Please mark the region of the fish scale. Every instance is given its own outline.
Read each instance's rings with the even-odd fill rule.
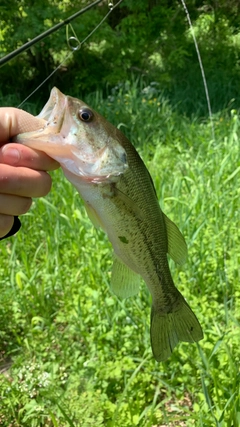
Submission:
[[[175,262],[181,264],[186,260],[187,250],[185,241],[177,226],[161,211],[151,176],[136,150],[123,133],[81,100],[62,94],[57,88],[53,88],[49,100],[39,115],[47,123],[42,129],[18,135],[15,140],[35,149],[41,150],[59,162],[67,179],[75,186],[83,200],[88,214],[94,225],[99,226],[106,232],[114,250],[114,257],[111,280],[111,288],[121,298],[132,296],[138,292],[140,277],[144,280],[152,296],[151,325],[150,333],[153,355],[157,361],[163,361],[168,358],[179,341],[196,342],[203,338],[202,329],[195,315],[173,282],[168,263],[167,252]]]

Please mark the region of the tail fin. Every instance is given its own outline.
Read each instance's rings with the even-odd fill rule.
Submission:
[[[151,339],[152,351],[155,359],[159,362],[163,361],[170,357],[173,350],[179,341],[190,342],[197,342],[203,338],[203,334],[202,329],[195,315],[183,297],[180,295],[181,299],[178,310],[174,312],[164,313],[157,311],[152,305],[151,320]]]

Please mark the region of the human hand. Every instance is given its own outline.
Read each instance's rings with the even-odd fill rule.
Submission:
[[[34,150],[21,144],[9,143],[10,138],[20,133],[40,129],[46,121],[37,118],[22,110],[13,108],[4,107],[0,109],[0,238],[6,235],[12,228],[14,221],[14,217],[26,213],[30,208],[32,201],[32,197],[41,197],[46,195],[51,189],[51,176],[45,171],[50,171],[58,168],[59,164],[42,152]]]

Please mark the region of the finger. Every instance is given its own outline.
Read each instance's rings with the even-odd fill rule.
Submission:
[[[13,226],[14,221],[14,217],[10,215],[8,215],[0,214],[0,238],[6,236],[12,228]]]
[[[6,142],[12,137],[20,133],[33,131],[42,128],[46,122],[45,120],[37,118],[26,112],[22,110],[16,108],[8,107],[2,107],[0,110],[0,143]]]
[[[51,188],[52,181],[50,175],[46,172],[40,171],[36,171],[31,169],[20,167],[15,167],[3,164],[0,164],[0,193],[19,196],[24,197],[41,197],[47,195]],[[0,205],[0,211],[2,211],[1,204]]]
[[[30,209],[32,202],[31,198],[15,196],[10,195],[6,194],[0,194],[0,206],[1,214],[8,215],[12,215],[17,216],[25,213]]]
[[[30,148],[20,144],[13,143],[9,143],[0,148],[0,163],[3,163],[14,166],[20,166],[38,170],[46,171],[55,170],[60,166],[58,162],[48,156],[44,153],[40,151],[36,151]]]

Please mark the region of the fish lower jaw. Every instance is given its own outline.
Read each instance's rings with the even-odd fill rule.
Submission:
[[[114,173],[116,174],[112,174],[93,176],[89,176],[85,175],[86,180],[93,183],[99,184],[103,183],[107,184],[114,183],[118,182],[119,178],[119,176],[122,174],[120,173]]]

